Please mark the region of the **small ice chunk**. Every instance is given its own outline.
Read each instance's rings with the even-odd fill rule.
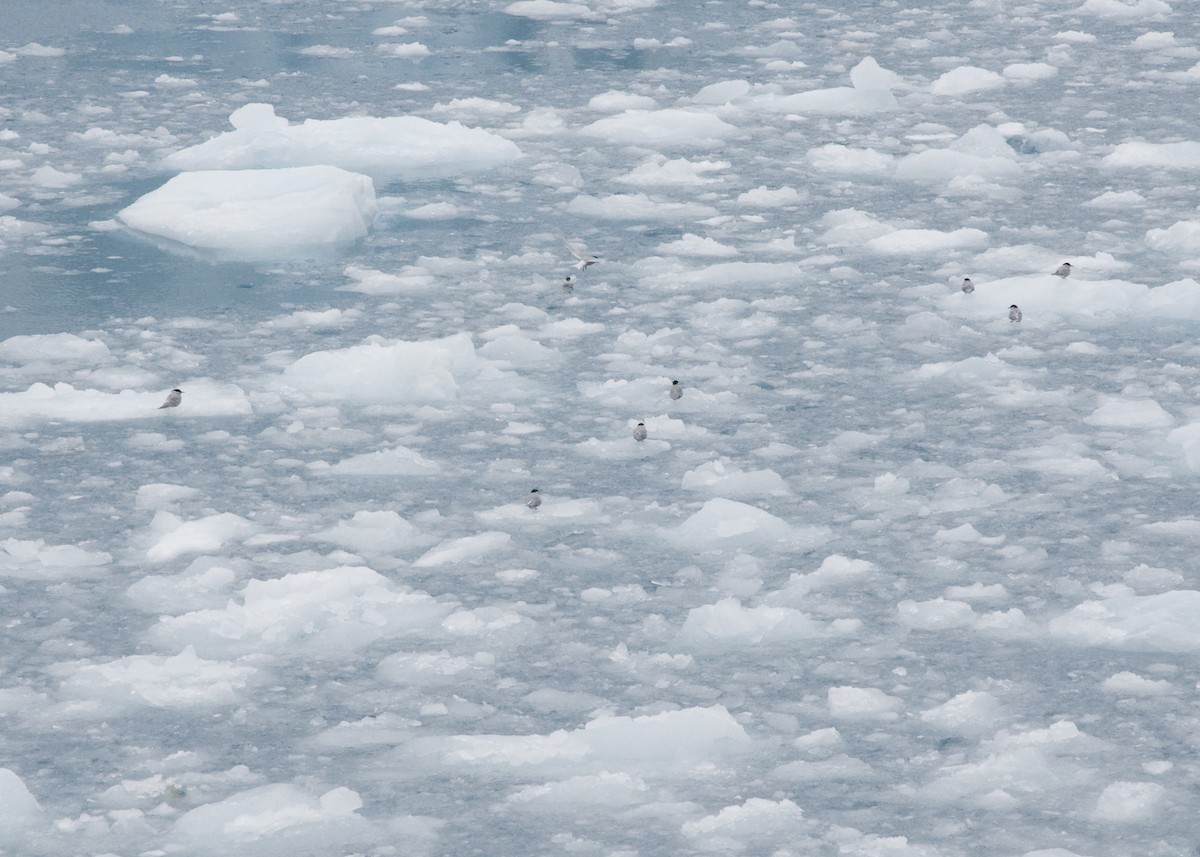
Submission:
[[[829,713],[834,718],[846,720],[893,720],[897,718],[897,710],[903,706],[903,700],[889,695],[879,689],[850,686],[830,687],[827,692]]]
[[[1132,824],[1146,821],[1156,814],[1166,795],[1166,788],[1159,783],[1118,781],[1106,786],[1098,798],[1091,817],[1094,821],[1106,824]]]
[[[957,97],[1004,86],[1007,82],[1004,76],[995,72],[974,66],[961,66],[943,74],[931,85],[930,90],[933,95]]]

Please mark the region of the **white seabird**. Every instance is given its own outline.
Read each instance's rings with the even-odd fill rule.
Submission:
[[[639,422],[634,429],[633,434],[634,439],[639,442],[644,441],[648,436],[647,430],[643,422]]]
[[[163,404],[157,409],[173,408],[179,406],[181,403],[183,390],[176,388],[171,390]]]
[[[1072,271],[1072,266],[1070,262],[1065,262],[1054,271],[1054,275],[1064,279],[1070,275]]]
[[[578,260],[574,267],[579,270],[583,270],[599,261],[599,257],[584,251],[577,250],[564,240],[564,244],[572,255]]]
[[[1010,305],[1008,316],[1011,322],[1021,322],[1023,317],[1022,312],[1016,304]]]
[[[526,504],[530,509],[535,510],[542,504],[542,499],[538,489],[533,487],[526,501]]]

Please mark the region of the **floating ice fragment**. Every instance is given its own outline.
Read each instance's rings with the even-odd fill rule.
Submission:
[[[1051,620],[1048,627],[1051,636],[1075,645],[1094,646],[1142,652],[1168,652],[1187,653],[1200,651],[1200,632],[1194,620],[1200,609],[1200,592],[1192,590],[1175,590],[1155,595],[1115,597],[1101,601],[1088,601]]]
[[[1172,14],[1172,7],[1163,0],[1133,0],[1129,2],[1122,0],[1087,0],[1074,11],[1078,14],[1089,14],[1113,20],[1129,22],[1150,19],[1160,19]]]
[[[16,364],[35,363],[60,363],[92,366],[111,361],[112,355],[106,344],[98,339],[90,339],[67,333],[55,333],[12,336],[0,342],[0,361]]]
[[[897,718],[896,710],[902,707],[903,701],[896,697],[891,696],[876,688],[868,688],[849,686],[830,687],[827,693],[829,713],[834,718],[848,720],[893,720]]]
[[[728,458],[708,462],[683,474],[681,487],[687,490],[702,490],[712,494],[727,497],[747,497],[765,495],[783,496],[791,493],[783,479],[774,470],[743,471],[732,464]]]
[[[506,547],[512,539],[508,533],[492,531],[448,541],[431,549],[414,561],[413,566],[418,568],[433,567],[447,564],[471,561],[493,553]]]
[[[1171,682],[1163,680],[1156,680],[1148,679],[1128,671],[1123,671],[1115,674],[1104,681],[1102,686],[1105,691],[1126,696],[1161,696],[1170,694],[1173,689]]]
[[[140,706],[174,710],[212,708],[237,704],[240,692],[258,672],[257,668],[225,662],[200,659],[189,645],[176,656],[136,655],[101,663],[59,663],[52,668],[51,673],[63,677],[62,690],[71,695],[94,699],[105,712],[119,713],[128,708]]]
[[[514,143],[485,130],[467,127],[455,122],[443,124],[417,117],[348,117],[328,120],[308,119],[299,124],[290,124],[286,118],[278,117],[270,104],[247,104],[232,113],[229,121],[235,128],[198,145],[168,155],[163,161],[164,168],[176,170],[242,170],[327,165],[385,180],[443,177],[497,166],[521,158],[521,151]]]
[[[326,570],[294,573],[270,580],[250,579],[235,599],[230,599],[223,608],[199,610],[162,619],[151,629],[150,638],[164,644],[193,645],[202,656],[230,656],[266,652],[274,656],[316,659],[337,658],[380,640],[435,633],[444,617],[455,609],[455,603],[438,601],[425,593],[395,587],[379,573],[365,567],[343,567]]]
[[[574,812],[584,808],[600,807],[614,809],[635,806],[644,802],[650,787],[639,777],[623,772],[602,772],[597,774],[582,775],[558,781],[526,786],[509,795],[507,801],[514,803],[531,805],[538,809],[557,807]]]
[[[0,543],[0,576],[28,580],[60,580],[97,577],[105,573],[103,567],[111,563],[112,557],[109,553],[100,551],[89,551],[74,545],[47,545],[42,539],[28,540],[9,538]]]
[[[972,66],[961,66],[943,74],[931,85],[930,90],[933,95],[958,97],[976,92],[1003,87],[1007,82],[1003,76],[992,71]]]
[[[177,176],[116,214],[119,220],[130,228],[192,247],[226,252],[240,258],[268,258],[302,249],[349,244],[364,237],[377,213],[373,181],[366,176],[330,166],[308,166],[282,169],[189,172]]]
[[[731,647],[786,644],[822,636],[826,630],[825,625],[809,618],[794,608],[764,606],[744,607],[736,598],[726,598],[716,603],[691,609],[676,638],[676,644],[687,650],[724,650]]]
[[[3,810],[0,814],[0,844],[15,847],[29,846],[29,834],[46,823],[41,806],[25,785],[21,778],[9,768],[0,768],[0,806]]]
[[[900,81],[897,75],[880,67],[873,57],[865,57],[849,74],[853,86],[813,90],[785,96],[771,93],[753,97],[750,102],[761,109],[778,112],[844,115],[860,115],[894,111],[900,106],[890,90]]]
[[[948,600],[940,597],[929,601],[902,600],[897,604],[898,619],[901,624],[916,630],[934,631],[970,627],[976,620],[976,615],[970,605],[960,601]]]
[[[1166,794],[1166,788],[1158,783],[1118,781],[1106,786],[1098,798],[1091,817],[1094,821],[1107,824],[1131,824],[1145,821],[1155,815]]]
[[[1192,141],[1181,141],[1168,143],[1132,142],[1118,144],[1101,162],[1104,167],[1117,168],[1184,169],[1191,170],[1200,168],[1200,142]]]
[[[793,847],[806,839],[801,833],[804,823],[803,810],[789,798],[776,801],[763,798],[750,798],[745,803],[726,806],[714,815],[682,824],[681,832],[690,840],[712,838],[718,845],[715,850],[724,850],[723,843],[737,842],[741,847],[750,844],[776,841],[781,838]]]
[[[1105,427],[1135,429],[1167,428],[1174,423],[1174,418],[1153,399],[1134,399],[1117,396],[1101,396],[1100,405],[1083,421],[1089,424]]]
[[[585,5],[554,0],[517,0],[504,8],[504,12],[510,15],[544,21],[555,21],[581,19],[590,17],[592,13],[589,7]]]
[[[966,691],[955,696],[938,706],[926,710],[920,714],[921,721],[930,725],[946,734],[979,737],[993,733],[1002,718],[1002,711],[999,703],[991,693],[984,691]]]
[[[781,519],[763,510],[735,501],[722,498],[715,498],[706,502],[700,510],[695,513],[676,529],[673,537],[682,542],[694,546],[700,545],[715,546],[736,543],[757,543],[770,546],[791,539],[795,534],[793,527]]]
[[[371,511],[357,511],[350,520],[341,521],[332,527],[314,533],[313,538],[334,543],[360,554],[370,554],[389,553],[407,548],[421,541],[420,531],[393,510]]]
[[[626,110],[616,115],[602,118],[582,128],[579,132],[586,136],[600,138],[619,145],[634,145],[661,150],[688,149],[711,149],[719,147],[725,139],[737,133],[737,128],[711,113],[677,108],[667,108],[659,110]]]
[[[389,341],[377,336],[371,337],[363,344],[346,348],[313,352],[298,359],[283,372],[283,380],[293,390],[321,401],[346,401],[364,403],[435,402],[453,401],[457,396],[460,383],[475,377],[480,369],[470,334],[463,333],[431,341]]]
[[[343,788],[335,789],[317,797],[296,786],[277,783],[239,792],[220,801],[205,804],[183,814],[175,823],[169,838],[175,847],[203,855],[267,855],[273,857],[327,854],[353,850],[380,837],[369,821],[356,814],[362,803],[356,792]]]

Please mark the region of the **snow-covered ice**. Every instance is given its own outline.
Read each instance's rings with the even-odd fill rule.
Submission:
[[[1175,0],[793,4],[535,0],[464,3],[246,2],[223,8],[182,4],[7,4],[0,53],[0,853],[27,855],[807,854],[1032,857],[1187,857],[1200,839],[1196,794],[1200,416],[1200,139],[1190,110],[1200,78],[1200,19]],[[583,271],[563,243],[600,259]]]

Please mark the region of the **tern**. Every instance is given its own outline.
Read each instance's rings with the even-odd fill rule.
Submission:
[[[573,247],[564,240],[564,244],[571,254],[578,260],[574,267],[581,271],[594,264],[599,261],[599,257],[586,252],[586,251],[581,252]]]

